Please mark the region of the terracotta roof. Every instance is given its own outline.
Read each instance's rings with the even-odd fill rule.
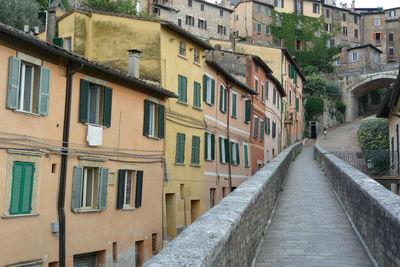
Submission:
[[[216,62],[212,60],[207,60],[206,58],[206,63],[211,66],[213,67],[222,74],[231,82],[235,85],[239,86],[250,93],[250,94],[257,95],[258,95],[258,92],[251,88],[246,85],[240,81],[238,80],[232,75],[226,69]]]
[[[367,45],[363,45],[350,48],[346,49],[349,51],[352,50],[365,48],[369,47],[375,50],[380,53],[384,53],[382,51],[375,46],[371,44],[365,44]]]
[[[125,72],[117,70],[97,62],[89,60],[77,54],[71,52],[53,44],[45,42],[38,38],[25,33],[10,26],[0,23],[0,33],[2,33],[13,37],[19,40],[30,44],[49,53],[57,55],[65,58],[73,62],[80,64],[87,67],[110,75],[116,78],[133,84],[147,89],[152,92],[160,94],[166,97],[178,97],[175,93],[153,84],[151,84],[141,79],[132,76]]]
[[[113,16],[132,19],[147,21],[158,23],[160,23],[163,27],[173,31],[181,35],[197,44],[203,48],[209,50],[213,50],[213,47],[207,42],[186,30],[182,28],[171,22],[164,20],[152,18],[148,18],[130,15],[116,13],[104,11],[100,11],[84,9],[74,9],[59,17],[57,21],[60,21],[71,14],[75,12],[86,15],[90,17],[93,14],[97,14],[104,15]]]

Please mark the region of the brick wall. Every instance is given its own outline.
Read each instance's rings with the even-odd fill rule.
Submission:
[[[164,249],[144,265],[148,267],[159,266],[188,266],[192,267],[199,266],[250,266],[252,261],[255,256],[258,245],[263,235],[281,190],[282,185],[286,177],[291,162],[302,149],[302,143],[297,143],[284,151],[251,178],[240,186],[217,205],[206,213],[187,228]]]
[[[351,219],[378,265],[387,267],[394,266],[400,266],[400,198],[396,195],[383,187],[372,179],[333,155],[326,151],[317,144],[314,152],[317,159],[321,164],[334,190],[342,203],[342,205]]]

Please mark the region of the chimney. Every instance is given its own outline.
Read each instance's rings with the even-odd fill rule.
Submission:
[[[52,8],[48,10],[47,24],[46,33],[46,41],[52,43],[53,40],[55,36],[56,27],[57,21],[56,12],[54,8]]]
[[[347,3],[342,3],[342,7],[343,9],[347,9]]]
[[[355,0],[353,0],[351,4],[351,9],[354,10],[355,8]]]
[[[135,49],[128,50],[129,53],[128,58],[128,74],[135,77],[135,78],[139,78],[140,60],[140,53],[143,53],[139,50]]]

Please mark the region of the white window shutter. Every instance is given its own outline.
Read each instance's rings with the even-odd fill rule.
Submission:
[[[41,69],[40,77],[39,98],[39,114],[42,115],[48,115],[49,99],[50,88],[51,76],[51,71],[49,68],[43,67]]]
[[[7,103],[7,108],[12,109],[18,109],[18,99],[20,83],[20,77],[21,61],[19,58],[15,57],[10,57],[9,64],[9,73]]]
[[[100,168],[100,181],[99,185],[98,204],[98,208],[101,210],[105,210],[107,206],[107,196],[108,178],[108,168]]]

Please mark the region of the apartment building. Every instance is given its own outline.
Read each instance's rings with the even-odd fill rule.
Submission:
[[[205,84],[211,84],[211,86],[203,86],[209,89],[204,91],[204,102],[205,117],[207,128],[205,134],[205,169],[206,189],[209,194],[209,209],[215,205],[224,197],[246,180],[252,175],[251,168],[251,144],[250,136],[251,128],[250,124],[251,118],[251,96],[258,93],[233,76],[231,72],[215,61],[208,57],[204,79]]]
[[[194,35],[170,22],[111,13],[105,12],[74,10],[58,20],[59,36],[65,39],[69,37],[72,41],[72,50],[107,65],[123,70],[128,70],[127,50],[135,49],[140,51],[140,60],[141,64],[139,76],[173,92],[178,95],[178,99],[168,100],[165,109],[166,114],[165,151],[166,157],[164,191],[164,227],[165,238],[175,237],[185,227],[200,216],[208,207],[209,198],[204,186],[199,186],[204,180],[204,134],[205,130],[204,113],[204,104],[201,98],[202,92],[208,88],[201,88],[204,72],[204,52],[213,47]]]
[[[4,266],[58,266],[61,262],[66,266],[77,266],[81,264],[111,266],[115,264],[126,266],[134,263],[138,266],[162,248],[162,198],[164,174],[165,106],[167,97],[178,97],[173,93],[129,74],[92,61],[26,34],[6,25],[0,24],[0,60],[3,67],[0,73],[1,103],[0,112],[3,119],[0,124],[3,145],[0,151],[2,168],[0,172],[1,204],[0,236],[2,236],[0,264]],[[135,63],[133,69],[138,67]]]
[[[230,29],[230,16],[233,11],[230,8],[228,4],[227,6],[223,0],[220,4],[201,0],[155,0],[152,4],[152,8],[151,12],[162,19],[169,21],[191,32],[192,33],[205,39],[212,37],[225,39],[229,39]]]

